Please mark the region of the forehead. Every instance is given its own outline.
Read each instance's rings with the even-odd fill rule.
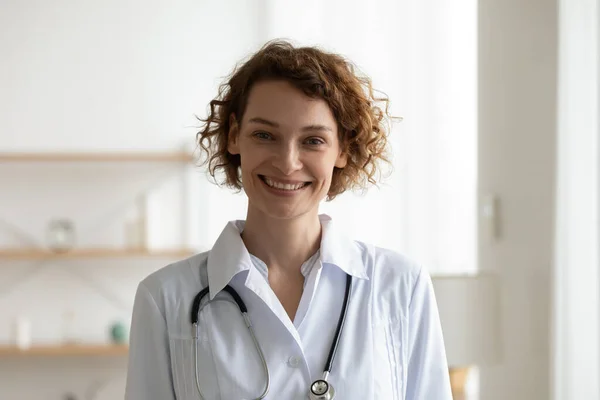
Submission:
[[[290,127],[296,127],[301,125],[314,124],[326,125],[331,127],[332,129],[336,127],[336,122],[332,111],[327,103],[322,98],[312,98],[303,93],[302,91],[285,81],[265,81],[254,84],[249,94],[245,112],[242,123],[254,118],[261,118],[276,122],[281,125],[286,125]]]

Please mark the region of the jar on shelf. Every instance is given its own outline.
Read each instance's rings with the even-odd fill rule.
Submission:
[[[67,219],[56,219],[49,222],[47,229],[47,240],[49,248],[55,251],[60,252],[68,251],[74,247],[75,243],[75,228],[73,222]]]

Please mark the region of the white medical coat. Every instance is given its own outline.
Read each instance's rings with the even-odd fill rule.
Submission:
[[[353,283],[345,324],[329,380],[340,400],[452,400],[446,357],[437,307],[430,278],[425,270],[397,253],[346,238],[329,217],[321,215],[322,236],[318,263],[309,271],[295,321],[291,321],[263,275],[255,266],[240,236],[244,221],[231,221],[224,229],[211,250],[165,267],[151,274],[140,283],[136,293],[131,327],[129,360],[125,400],[186,400],[199,398],[196,388],[191,318],[191,308],[194,297],[208,282],[210,287],[207,297],[228,296],[220,291],[229,283],[244,301],[270,371],[271,383],[267,399],[287,400],[306,399],[311,382],[321,377],[342,308],[347,274],[352,275]],[[221,399],[228,400],[255,399],[262,393],[266,379],[260,358],[238,309],[229,302],[215,302],[204,308],[199,316],[200,334],[198,341],[198,377],[205,400]]]

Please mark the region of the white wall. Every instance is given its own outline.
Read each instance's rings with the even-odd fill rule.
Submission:
[[[192,145],[198,123],[194,115],[204,116],[208,101],[214,96],[219,78],[228,73],[235,62],[260,44],[260,3],[241,1],[217,2],[185,1],[170,2],[126,0],[88,1],[68,1],[2,0],[0,18],[0,151],[25,151],[170,150]],[[0,246],[21,246],[44,242],[44,227],[50,217],[67,216],[76,220],[79,244],[117,246],[123,243],[122,221],[129,213],[137,188],[151,187],[151,222],[175,234],[158,235],[156,230],[149,231],[153,247],[169,247],[185,242],[200,248],[213,241],[223,223],[211,215],[210,204],[222,204],[226,194],[210,187],[199,170],[145,165],[135,167],[90,165],[86,166],[6,165],[0,166]],[[0,262],[0,344],[12,342],[12,318],[27,314],[32,321],[33,339],[38,343],[56,343],[63,338],[62,314],[74,312],[73,331],[82,342],[107,342],[107,328],[114,320],[128,321],[136,284],[144,275],[172,261],[168,258],[157,260],[75,260],[62,262]],[[67,389],[81,395],[100,380],[103,385],[96,399],[122,398],[126,361],[123,357],[78,359],[0,359],[0,399],[59,399]],[[188,230],[198,232],[192,238],[181,232],[181,217],[171,205],[177,204],[182,172],[193,185],[196,213]],[[23,241],[6,223],[25,233],[28,239]],[[228,200],[230,205],[240,205],[240,197]],[[198,221],[208,221],[208,226],[198,226]]]
[[[600,218],[600,182],[599,178],[600,166],[600,118],[600,35],[600,2],[596,0],[559,1],[561,33],[559,43],[558,164],[556,249],[555,253],[553,315],[552,323],[553,329],[552,377],[553,399],[600,399]]]
[[[488,242],[482,234],[479,249],[480,268],[498,271],[502,276],[503,364],[494,368],[481,368],[481,399],[544,400],[549,398],[549,348],[550,279],[553,251],[552,244],[553,232],[556,111],[557,6],[554,2],[542,0],[519,1],[481,0],[479,4],[479,74],[479,192],[481,196],[491,193],[499,194],[502,220],[502,235],[499,241]]]

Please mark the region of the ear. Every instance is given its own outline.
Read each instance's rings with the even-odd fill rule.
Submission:
[[[340,150],[335,162],[335,167],[340,168],[338,169],[344,168],[347,164],[348,156],[348,152],[347,154],[348,147],[347,138],[345,138],[340,140]]]
[[[345,152],[340,152],[340,153],[337,158],[335,163],[335,167],[340,168],[340,169],[345,167],[347,164],[347,153]]]
[[[236,117],[232,112],[229,119],[229,126],[230,126],[228,134],[228,152],[233,155],[236,155],[240,153],[239,146],[239,126]]]
[[[335,163],[335,167],[340,169],[345,167],[347,165],[348,155],[349,144],[348,133],[346,133],[339,138],[339,153],[336,159]],[[339,126],[338,129],[342,129]]]

